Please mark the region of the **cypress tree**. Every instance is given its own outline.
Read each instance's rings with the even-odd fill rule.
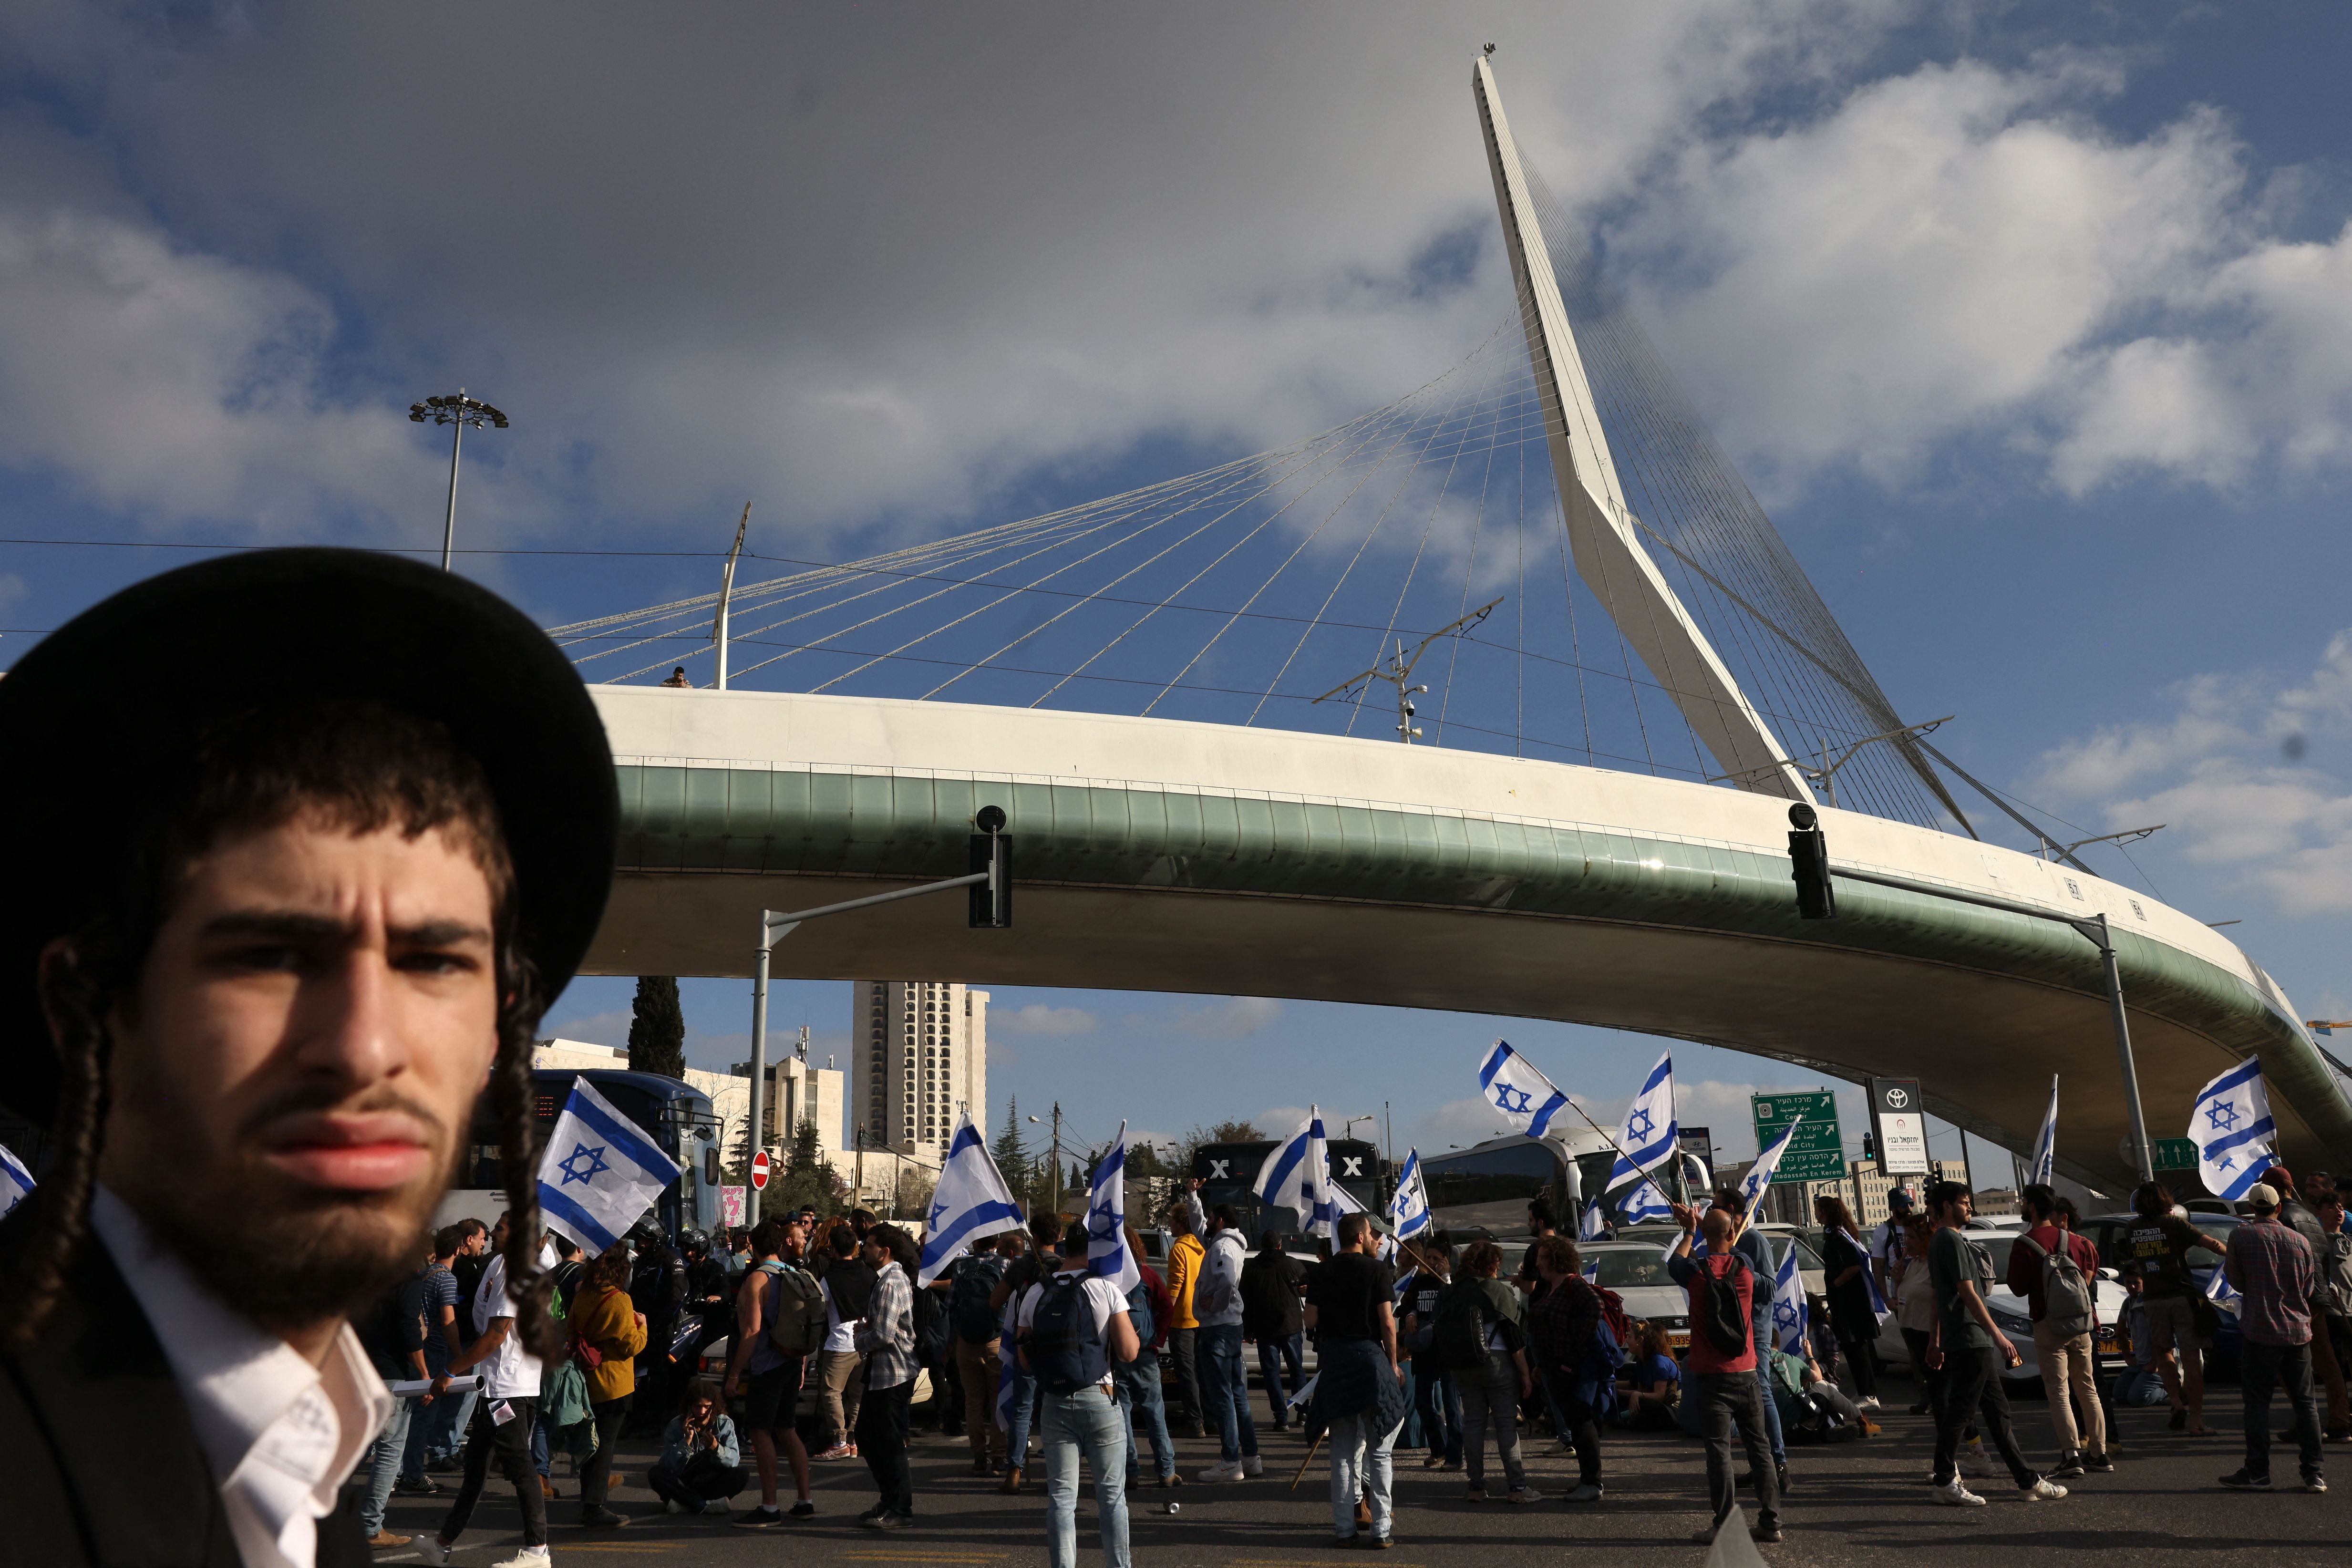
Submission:
[[[667,976],[641,976],[638,981],[627,1045],[630,1069],[682,1079],[685,1068],[683,1047],[685,1028],[677,980]]]

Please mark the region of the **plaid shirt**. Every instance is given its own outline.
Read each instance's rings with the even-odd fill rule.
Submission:
[[[881,1266],[865,1314],[864,1326],[856,1335],[856,1349],[866,1357],[867,1387],[885,1390],[912,1381],[918,1370],[914,1334],[912,1289],[905,1271],[895,1260]]]
[[[2313,1336],[2308,1304],[2316,1281],[2315,1263],[2307,1241],[2273,1216],[2252,1218],[2233,1229],[2227,1243],[2227,1268],[2243,1298],[2238,1308],[2242,1333],[2247,1341],[2272,1346],[2307,1344]]]

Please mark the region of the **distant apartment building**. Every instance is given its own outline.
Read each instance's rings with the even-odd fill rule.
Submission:
[[[911,1149],[935,1162],[943,1156],[961,1110],[984,1129],[988,1124],[986,1089],[986,1016],[989,994],[956,982],[856,982],[851,1019],[852,1063],[849,1116],[852,1127],[864,1126],[866,1148]]]

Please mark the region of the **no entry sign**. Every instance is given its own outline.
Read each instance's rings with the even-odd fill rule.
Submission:
[[[751,1186],[755,1189],[763,1189],[768,1184],[771,1166],[769,1153],[762,1150],[754,1153],[751,1162],[750,1177]]]

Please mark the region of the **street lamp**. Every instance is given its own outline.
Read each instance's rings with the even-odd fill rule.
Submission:
[[[454,517],[461,434],[466,427],[507,429],[509,420],[499,409],[467,395],[462,387],[457,395],[435,396],[413,405],[408,416],[412,422],[451,426],[453,432],[452,455],[442,565],[446,573],[451,568],[454,540]]]

